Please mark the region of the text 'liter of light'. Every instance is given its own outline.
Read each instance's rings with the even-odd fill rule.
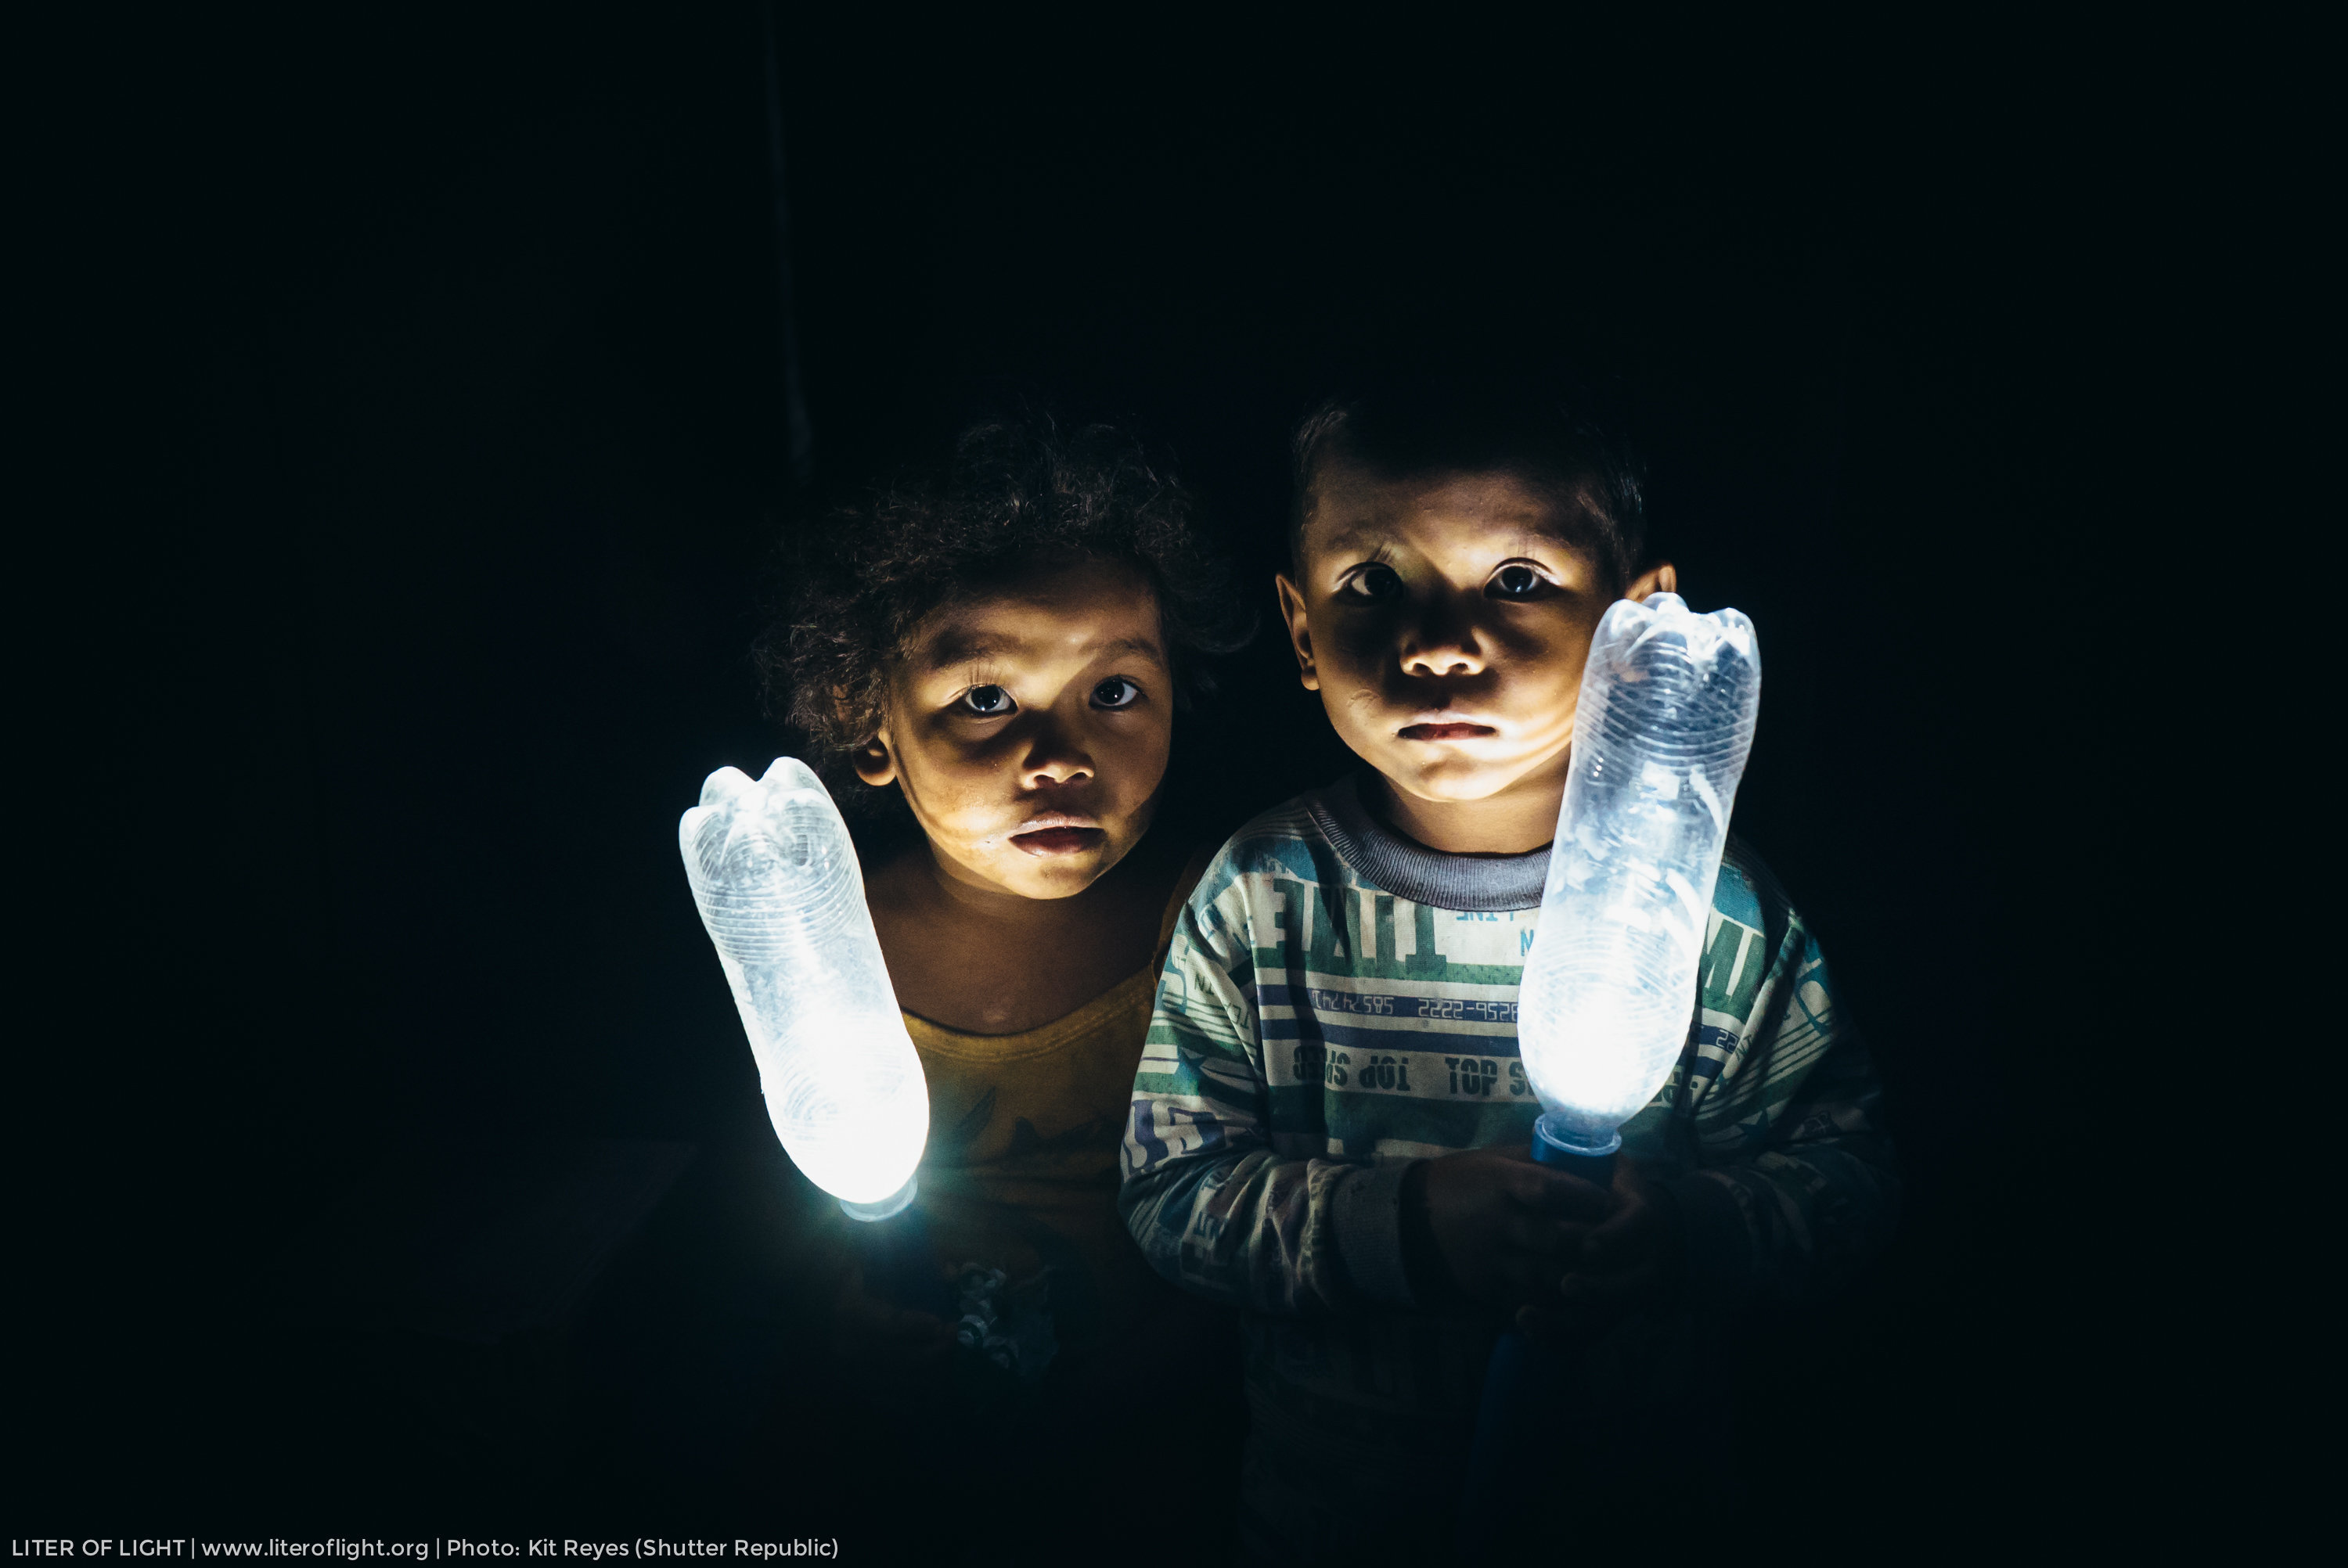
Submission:
[[[1692,1026],[1700,958],[1735,796],[1751,747],[1761,683],[1757,643],[1751,621],[1733,608],[1698,616],[1672,592],[1616,602],[1600,621],[1581,686],[1567,783],[1535,939],[1520,983],[1519,1048],[1527,1073],[1545,1110],[1539,1131],[1564,1152],[1599,1157],[1619,1146],[1618,1127],[1643,1108],[1669,1077]]]
[[[814,774],[797,759],[783,757],[756,782],[730,766],[708,775],[698,804],[680,819],[680,846],[695,899],[729,982],[758,1068],[769,1116],[785,1149],[802,1172],[859,1219],[880,1220],[910,1204],[930,1122],[924,1074],[898,1009],[865,897],[854,847],[833,801]]]

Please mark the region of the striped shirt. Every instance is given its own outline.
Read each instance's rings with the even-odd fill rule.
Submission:
[[[1121,1209],[1152,1266],[1184,1287],[1241,1307],[1249,1324],[1249,1384],[1257,1423],[1361,1457],[1456,1442],[1478,1391],[1490,1327],[1419,1310],[1403,1265],[1398,1190],[1411,1161],[1487,1145],[1527,1146],[1539,1109],[1517,1051],[1518,981],[1536,928],[1549,852],[1512,856],[1445,856],[1400,837],[1367,815],[1350,779],[1257,817],[1227,843],[1185,905],[1161,979],[1123,1146]],[[1709,1307],[1817,1296],[1881,1246],[1899,1194],[1868,1055],[1838,1011],[1818,946],[1759,860],[1733,838],[1717,883],[1687,1045],[1668,1082],[1622,1131],[1623,1145],[1681,1200],[1691,1285]]]

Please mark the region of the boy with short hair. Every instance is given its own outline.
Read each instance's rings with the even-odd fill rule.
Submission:
[[[1302,677],[1367,769],[1259,816],[1228,842],[1185,907],[1161,983],[1125,1144],[1121,1208],[1147,1255],[1177,1284],[1244,1309],[1251,1415],[1241,1531],[1257,1554],[1308,1562],[1447,1547],[1487,1356],[1506,1321],[1581,1358],[1589,1409],[1572,1414],[1622,1432],[1670,1404],[1671,1368],[1685,1384],[1727,1308],[1815,1297],[1881,1247],[1896,1213],[1897,1184],[1865,1049],[1838,1015],[1818,947],[1764,866],[1734,838],[1723,863],[1687,1048],[1670,1081],[1629,1125],[1611,1193],[1529,1158],[1538,1106],[1517,1056],[1516,1005],[1565,784],[1579,683],[1595,626],[1611,601],[1676,589],[1673,566],[1647,559],[1639,476],[1605,434],[1552,400],[1443,391],[1378,395],[1325,406],[1298,431],[1291,574],[1277,585]]]

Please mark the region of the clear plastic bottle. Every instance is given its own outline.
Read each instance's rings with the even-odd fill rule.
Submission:
[[[1658,593],[1642,603],[1617,601],[1600,621],[1581,687],[1569,775],[1537,932],[1520,984],[1519,1047],[1527,1073],[1545,1110],[1539,1130],[1560,1152],[1601,1157],[1619,1145],[1619,1126],[1643,1108],[1669,1076],[1689,1032],[1708,917],[1735,796],[1750,750],[1761,684],[1757,642],[1751,622],[1735,609],[1697,616],[1676,594]]]
[[[698,804],[680,819],[680,845],[694,897],[723,966],[757,1061],[770,1119],[787,1152],[804,1173],[860,1219],[882,1219],[911,1204],[929,1122],[925,1078],[896,1003],[865,897],[858,858],[837,807],[816,775],[797,759],[782,757],[756,783],[730,766],[708,775]]]

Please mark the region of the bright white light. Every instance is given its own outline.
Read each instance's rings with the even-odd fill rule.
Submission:
[[[863,1218],[880,1218],[910,1203],[930,1120],[923,1072],[899,1011],[864,896],[859,863],[844,824],[819,780],[799,761],[784,756],[757,783],[729,766],[707,777],[699,805],[683,815],[678,833],[688,881],[731,988],[757,1064],[769,1115],[785,1149],[805,1174]]]
[[[1643,1108],[1668,1078],[1688,1035],[1705,930],[1735,791],[1750,748],[1759,692],[1758,646],[1750,621],[1735,609],[1697,616],[1675,594],[1658,593],[1641,604],[1618,600],[1601,620],[1581,688],[1569,778],[1535,941],[1522,975],[1519,1040],[1526,1071],[1544,1107],[1577,1142],[1595,1151],[1612,1147],[1618,1127]]]

